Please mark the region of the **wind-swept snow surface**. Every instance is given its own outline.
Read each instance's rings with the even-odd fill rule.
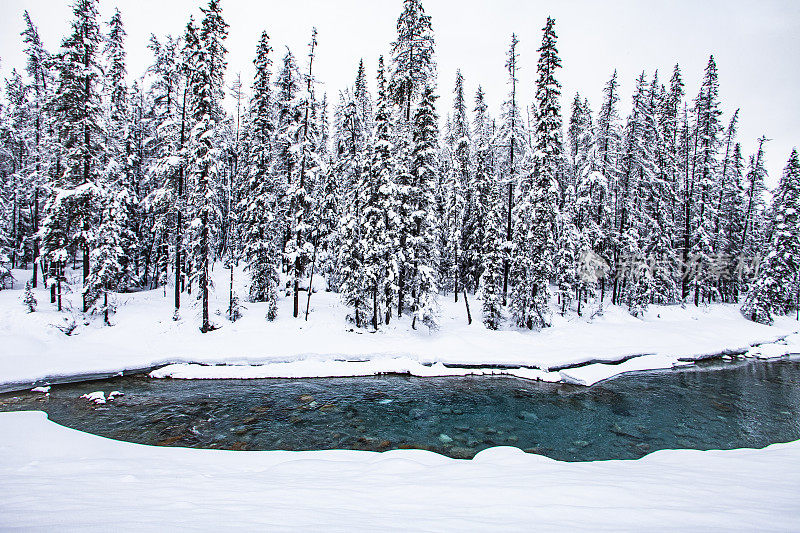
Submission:
[[[400,450],[382,453],[355,451],[288,452],[243,452],[151,447],[114,441],[67,429],[48,421],[42,412],[0,413],[0,529],[108,531],[113,530],[201,530],[400,531],[554,531],[598,530],[619,531],[715,531],[728,530],[795,531],[800,529],[800,468],[800,442],[773,445],[763,450],[701,451],[660,451],[635,461],[563,463],[508,447],[487,449],[470,461],[451,459],[422,450]]]

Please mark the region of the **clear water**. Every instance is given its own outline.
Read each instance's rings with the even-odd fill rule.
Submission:
[[[313,450],[338,448],[381,451],[400,448],[422,448],[458,458],[471,458],[481,449],[506,444],[561,460],[574,461],[638,458],[650,452],[665,448],[720,449],[755,447],[800,439],[800,361],[730,363],[715,363],[684,369],[625,375],[589,388],[531,382],[519,379],[495,377],[419,378],[395,375],[362,378],[198,381],[156,380],[141,376],[54,386],[48,396],[32,392],[0,394],[0,411],[45,410],[53,421],[69,427],[115,439],[153,445],[244,450]],[[120,390],[125,394],[104,405],[95,406],[79,396],[96,391]]]

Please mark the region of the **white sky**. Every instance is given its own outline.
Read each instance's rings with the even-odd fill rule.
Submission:
[[[655,68],[666,83],[676,62],[680,64],[690,99],[696,94],[709,54],[713,53],[718,65],[725,122],[735,108],[741,107],[739,137],[748,156],[761,133],[773,140],[766,145],[770,186],[775,184],[793,146],[800,144],[800,68],[800,1],[698,1],[488,0],[423,0],[426,11],[432,17],[437,44],[436,57],[439,68],[439,112],[443,117],[449,109],[456,68],[462,68],[471,100],[477,85],[482,84],[495,114],[507,91],[504,63],[511,32],[516,32],[520,41],[522,102],[531,102],[537,51],[546,15],[555,16],[559,50],[562,58],[563,111],[566,119],[575,90],[588,97],[595,113],[600,103],[602,89],[615,67],[619,72],[623,97],[619,114],[626,117],[636,75],[646,69],[649,78]],[[252,78],[252,62],[260,32],[265,28],[271,37],[276,64],[287,44],[302,63],[305,58],[312,25],[319,30],[319,51],[315,64],[316,75],[333,102],[339,90],[353,81],[359,58],[363,56],[373,82],[378,54],[387,54],[403,0],[222,0],[223,14],[231,29],[228,39],[228,79],[240,71],[247,86]],[[101,18],[107,22],[116,5],[121,9],[128,34],[128,71],[137,78],[151,61],[146,45],[149,35],[181,34],[190,15],[204,0],[101,0]],[[55,50],[69,27],[71,2],[64,0],[0,0],[0,54],[3,76],[24,65],[20,32],[23,28],[22,12],[28,9],[48,49]]]

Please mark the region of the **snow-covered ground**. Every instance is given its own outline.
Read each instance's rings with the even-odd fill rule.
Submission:
[[[800,442],[774,445],[762,450],[702,451],[659,451],[636,461],[564,463],[503,446],[482,451],[473,461],[456,460],[421,450],[400,450],[381,453],[354,451],[286,452],[242,452],[144,446],[110,440],[58,426],[39,412],[0,413],[0,530],[184,530],[419,531],[556,531],[734,531],[800,531]]]
[[[744,320],[734,305],[652,307],[643,319],[631,317],[624,309],[608,306],[601,316],[589,317],[593,308],[583,317],[555,315],[555,326],[539,332],[509,328],[494,332],[486,330],[480,322],[480,302],[470,295],[473,323],[468,326],[463,299],[441,298],[441,327],[436,331],[412,330],[408,318],[397,319],[377,333],[353,329],[345,320],[346,311],[337,294],[320,291],[312,295],[309,320],[291,317],[291,298],[281,298],[277,321],[266,322],[264,304],[245,303],[244,318],[232,324],[225,319],[228,271],[218,264],[214,271],[216,289],[210,310],[219,330],[205,334],[199,333],[199,311],[195,299],[184,294],[181,321],[172,321],[172,289],[117,295],[118,312],[112,319],[114,327],[103,326],[100,319],[85,320],[79,312],[57,313],[42,285],[34,292],[39,303],[37,312],[28,314],[22,302],[24,282],[31,274],[17,269],[15,290],[0,291],[0,384],[40,382],[73,375],[111,373],[175,363],[262,365],[212,368],[195,365],[171,366],[156,373],[161,377],[303,377],[360,375],[387,372],[409,372],[424,376],[498,372],[495,366],[521,366],[525,368],[502,371],[528,378],[588,384],[628,371],[671,367],[682,360],[727,351],[745,351],[754,343],[770,342],[800,329],[793,317],[784,317],[770,327]],[[800,337],[793,335],[787,343],[761,348],[757,355],[777,356],[800,351]],[[78,326],[68,337],[57,326],[74,318]],[[67,296],[68,305],[77,310],[81,291],[77,289]],[[236,272],[237,292],[245,296],[244,274]],[[484,365],[490,368],[465,370],[442,365]],[[554,371],[559,368],[589,362],[596,364]],[[630,359],[616,366],[601,363]]]

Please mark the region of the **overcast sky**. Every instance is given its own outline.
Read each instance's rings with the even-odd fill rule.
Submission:
[[[772,140],[766,145],[770,185],[775,185],[792,148],[800,142],[800,1],[644,1],[422,0],[433,21],[439,77],[440,113],[443,117],[449,108],[456,68],[463,70],[470,97],[481,83],[496,114],[507,91],[504,60],[512,31],[520,38],[521,101],[531,102],[537,51],[546,15],[554,16],[563,68],[559,76],[563,86],[562,106],[566,120],[575,90],[588,97],[595,113],[600,104],[602,88],[615,68],[619,71],[623,98],[619,115],[626,117],[636,75],[658,69],[662,81],[667,81],[676,62],[680,64],[689,98],[695,97],[709,54],[714,54],[719,69],[720,93],[726,123],[734,109],[741,107],[739,138],[747,155],[753,151],[756,138],[763,134]],[[228,39],[228,79],[240,71],[247,86],[252,78],[252,62],[260,32],[265,29],[271,37],[276,63],[287,45],[303,63],[312,26],[319,28],[319,48],[314,70],[331,100],[354,79],[359,58],[363,57],[373,79],[378,55],[388,53],[403,0],[222,0],[224,17],[231,27]],[[190,16],[205,0],[101,0],[101,18],[107,22],[115,6],[120,8],[126,28],[129,77],[139,77],[152,59],[146,46],[149,35],[180,34]],[[3,76],[24,65],[21,40],[23,10],[28,9],[47,47],[55,51],[69,27],[71,2],[64,0],[1,0],[0,49]]]

